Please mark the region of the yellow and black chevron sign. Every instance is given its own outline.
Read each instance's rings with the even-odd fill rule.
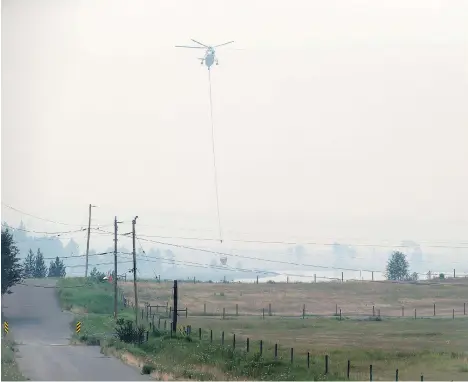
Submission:
[[[76,324],[76,333],[79,333],[81,330],[81,323],[79,320]]]
[[[4,321],[4,322],[3,326],[5,334],[7,334],[9,331],[9,326],[7,321]]]

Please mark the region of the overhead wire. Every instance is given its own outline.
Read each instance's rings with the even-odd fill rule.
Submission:
[[[337,245],[357,247],[396,248],[410,248],[415,247],[409,244],[392,244],[370,243],[349,243],[340,241],[326,242],[303,240],[302,241],[296,240],[291,241],[285,240],[275,240],[271,241],[267,240],[249,239],[227,239],[223,237],[223,241],[258,244],[300,245],[331,246]],[[205,237],[199,237],[195,236],[191,237],[182,236],[156,235],[139,234],[140,237],[169,239],[180,240],[207,241],[217,241],[220,239]],[[24,229],[12,227],[2,222],[2,226],[11,229],[34,233],[50,235],[58,235],[83,231],[87,231],[87,227],[75,230],[54,232],[38,231]],[[430,248],[453,249],[468,249],[468,242],[464,241],[455,241],[461,245],[428,244],[433,242],[420,242],[425,247]],[[55,223],[83,227],[84,224],[79,225],[54,221],[30,214],[8,205],[2,202],[3,205],[20,213],[42,220]],[[91,229],[96,230],[113,225],[114,224],[107,224],[103,225],[91,226]],[[447,241],[435,241],[444,243]]]
[[[376,244],[368,243],[364,244],[356,243],[332,242],[306,241],[273,241],[259,240],[237,239],[228,239],[224,238],[224,241],[245,243],[258,244],[267,244],[290,245],[304,245],[327,246],[334,246],[338,245],[343,246],[361,247],[392,248],[411,248],[415,246],[407,244]],[[196,237],[168,236],[139,234],[140,237],[149,238],[157,238],[183,240],[204,241],[218,241],[214,238]],[[431,248],[460,249],[468,249],[468,242],[465,246],[443,245],[424,245],[424,247]]]
[[[163,245],[196,251],[197,251],[219,255],[228,256],[247,259],[252,260],[286,265],[290,265],[320,269],[338,270],[342,271],[363,272],[386,274],[386,270],[349,268],[330,266],[295,262],[269,259],[267,259],[251,256],[230,253],[195,247],[165,242],[143,238],[140,237],[141,240],[158,244]],[[101,230],[101,232],[108,234],[108,235],[113,234],[112,232]],[[421,275],[426,275],[423,273],[418,273]],[[124,233],[120,235],[125,236]]]
[[[36,219],[56,224],[60,225],[71,226],[78,226],[82,227],[88,225],[86,224],[77,224],[67,223],[59,221],[49,219],[40,217],[36,215],[25,212],[14,207],[3,202],[1,202],[1,204],[9,209],[10,209],[21,214],[32,217]],[[97,225],[100,226],[105,227],[112,226],[112,224],[107,224],[103,225]]]

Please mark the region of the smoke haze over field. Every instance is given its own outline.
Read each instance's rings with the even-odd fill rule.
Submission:
[[[468,248],[441,248],[433,245],[468,247],[468,23],[468,3],[460,1],[308,1],[280,2],[243,0],[230,3],[202,0],[169,2],[133,1],[7,0],[2,2],[2,201],[27,213],[71,225],[46,222],[2,206],[2,220],[17,228],[22,220],[28,230],[51,232],[74,230],[87,226],[88,203],[94,204],[92,225],[112,232],[114,215],[123,221],[118,230],[123,233],[131,231],[131,219],[137,214],[138,250],[172,251],[177,260],[208,263],[220,255],[164,245],[155,241],[261,258],[260,261],[229,255],[228,265],[279,271],[296,268],[264,261],[268,259],[346,267],[383,269],[393,246],[405,243],[411,266],[419,272],[467,267]],[[185,237],[219,239],[212,158],[207,69],[198,63],[199,51],[174,49],[174,45],[190,43],[190,37],[213,45],[235,39],[235,44],[218,49],[219,63],[211,72],[220,204],[224,241],[179,239]],[[75,241],[64,250],[50,247],[48,256],[86,250],[86,232],[63,234],[62,245]],[[112,236],[93,231],[90,245],[97,253],[113,247]],[[282,241],[286,244],[247,243],[234,240]],[[131,250],[131,238],[121,237],[121,246]],[[145,270],[152,277],[153,267],[148,262]]]

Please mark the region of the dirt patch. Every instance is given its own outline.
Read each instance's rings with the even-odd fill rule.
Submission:
[[[144,362],[139,359],[135,356],[128,352],[122,352],[120,356],[123,361],[127,364],[133,366],[137,368],[142,368],[144,364]]]
[[[80,315],[88,313],[87,311],[88,310],[83,307],[72,307],[70,310],[70,312],[75,314]]]

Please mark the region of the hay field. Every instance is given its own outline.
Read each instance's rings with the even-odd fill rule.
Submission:
[[[179,282],[179,308],[188,308],[188,318],[183,313],[179,317],[179,324],[192,326],[194,335],[198,337],[198,328],[202,329],[203,341],[209,341],[209,331],[213,331],[214,341],[220,342],[222,331],[225,336],[225,344],[230,347],[235,333],[237,347],[245,349],[247,336],[252,348],[257,350],[260,340],[264,340],[264,355],[273,358],[273,347],[276,342],[279,346],[279,355],[289,360],[291,347],[294,348],[295,362],[306,362],[306,355],[309,351],[315,362],[323,362],[324,354],[330,354],[330,368],[345,373],[348,359],[352,365],[352,379],[368,380],[369,364],[373,365],[374,380],[395,380],[395,370],[399,369],[400,380],[419,380],[421,372],[426,380],[468,380],[468,315],[463,315],[463,304],[468,302],[468,280],[463,279],[440,283],[397,284],[382,282],[361,282],[298,284],[216,284]],[[172,283],[139,282],[138,286],[139,302],[172,306]],[[125,295],[131,299],[133,292],[133,283],[120,283]],[[382,321],[371,320],[373,306],[381,311]],[[342,310],[342,320],[334,316],[337,304]],[[306,303],[307,315],[302,319],[302,305]],[[272,304],[272,317],[267,316],[268,304]],[[405,306],[405,317],[401,318],[401,306]],[[162,315],[161,325],[170,321]],[[436,317],[433,316],[433,303],[436,303]],[[238,304],[239,316],[235,315],[235,304]],[[418,311],[418,319],[414,319],[414,308]],[[262,308],[267,308],[265,318],[261,313]],[[313,314],[329,316],[319,318]],[[223,307],[227,314],[222,318]],[[203,312],[205,303],[208,313]],[[455,319],[451,318],[455,308]]]
[[[401,316],[403,306],[405,316],[413,316],[416,308],[418,317],[433,316],[434,302],[436,306],[436,316],[452,316],[454,308],[456,316],[463,315],[464,303],[468,305],[468,279],[459,279],[448,282],[435,283],[398,284],[387,282],[304,283],[250,284],[235,283],[218,284],[179,282],[179,306],[183,308],[187,307],[190,316],[203,315],[206,305],[206,315],[221,315],[224,308],[227,315],[235,315],[237,304],[239,315],[261,315],[264,308],[267,315],[270,303],[273,316],[301,316],[304,304],[308,315],[335,315],[337,306],[345,316],[372,315],[374,305],[376,314],[380,308],[381,316]],[[172,283],[138,282],[139,304],[147,303],[162,305],[172,301]],[[128,298],[133,301],[133,284],[129,282],[118,283]]]

